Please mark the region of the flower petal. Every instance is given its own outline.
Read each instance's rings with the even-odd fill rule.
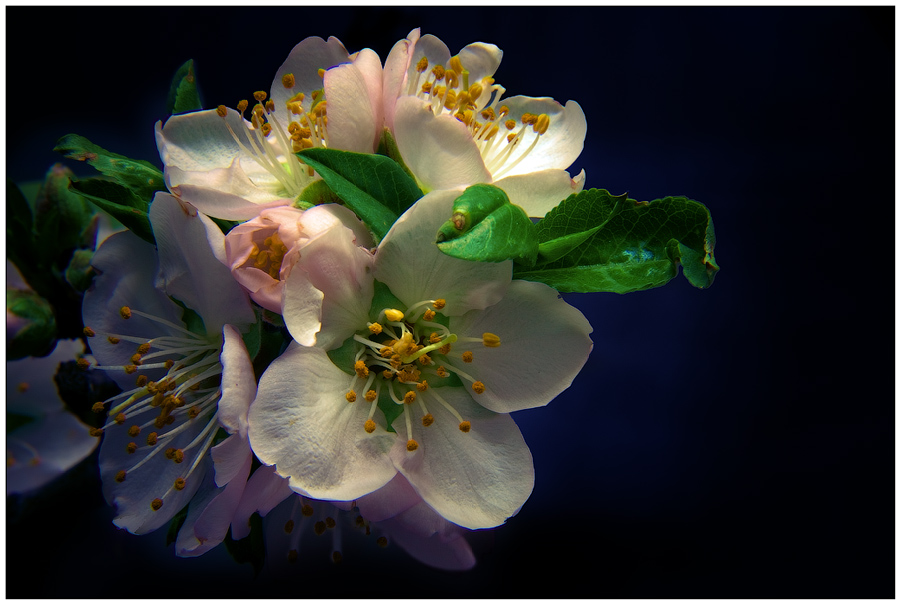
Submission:
[[[215,468],[215,478],[216,486],[223,487],[233,480],[243,466],[244,462],[252,453],[249,447],[249,442],[239,434],[232,434],[210,449]]]
[[[391,451],[391,458],[397,468],[409,481],[428,505],[449,521],[464,527],[474,529],[496,527],[517,512],[530,495],[535,480],[531,454],[516,424],[509,415],[492,413],[474,402],[462,388],[440,388],[433,390],[444,398],[463,418],[471,423],[471,430],[466,433],[459,430],[459,420],[433,398],[428,399],[428,410],[434,417],[434,423],[427,428],[419,428],[413,435],[420,445],[416,451],[408,453],[404,439],[398,439]],[[394,420],[394,429],[401,434],[406,434],[404,418]]]
[[[422,502],[421,498],[403,475],[398,473],[393,479],[380,489],[362,497],[357,500],[357,506],[362,516],[369,521],[377,522],[393,517],[417,504]]]
[[[235,192],[224,191],[213,186],[228,186],[225,182],[204,183],[200,186],[186,183],[174,185],[175,177],[180,171],[176,168],[169,168],[167,177],[171,176],[169,187],[181,200],[189,203],[205,215],[228,220],[248,220],[255,217],[263,210],[287,205],[291,203],[290,199],[267,193],[262,194],[263,190],[252,185],[232,185],[231,190]],[[251,188],[254,193],[245,195],[236,192],[247,188]],[[209,172],[210,179],[215,179],[221,170]],[[252,201],[259,198],[260,202]],[[193,179],[197,181],[202,179]]]
[[[518,205],[523,208],[530,217],[542,218],[552,209],[569,196],[582,190],[584,178],[583,171],[577,179],[572,179],[566,170],[549,169],[531,173],[507,177],[493,183],[507,194],[511,203]]]
[[[155,197],[150,210],[150,218],[159,251],[159,274],[157,286],[195,311],[203,318],[207,334],[219,333],[225,324],[243,325],[253,323],[255,318],[246,293],[234,279],[224,263],[224,236],[221,231],[210,219],[168,194],[158,193]]]
[[[244,538],[250,534],[249,520],[253,513],[258,512],[263,517],[285,499],[295,493],[290,489],[288,480],[278,475],[273,466],[261,466],[251,475],[234,515],[232,523],[232,537],[237,540]]]
[[[431,566],[445,570],[468,570],[474,566],[475,558],[468,543],[462,535],[463,529],[446,521],[421,500],[417,505],[393,518],[386,520],[379,525],[388,532],[393,542],[419,561]]]
[[[426,191],[459,188],[478,183],[491,182],[491,176],[485,165],[480,152],[466,126],[454,117],[447,115],[433,115],[429,105],[414,97],[402,97],[397,101],[394,118],[394,134],[399,151],[404,161]]]
[[[416,41],[412,56],[410,63],[410,77],[414,78],[416,66],[419,61],[423,56],[427,58],[429,63],[429,69],[436,65],[446,66],[451,57],[449,49],[444,42],[435,36],[430,34],[423,35]]]
[[[434,242],[438,229],[452,214],[453,201],[460,195],[461,191],[437,191],[429,194],[420,199],[397,220],[380,244],[375,257],[375,278],[387,285],[395,296],[405,303],[411,305],[423,300],[442,298],[446,300],[446,306],[442,313],[449,315],[460,315],[472,309],[482,309],[500,300],[511,280],[512,261],[498,263],[472,262],[453,258],[442,253]]]
[[[469,79],[470,83],[478,82],[484,78],[491,76],[495,73],[501,62],[503,53],[496,45],[479,42],[468,44],[459,53],[460,61],[464,69],[469,72]]]
[[[531,152],[511,168],[502,167],[492,172],[495,179],[549,169],[566,169],[575,161],[582,151],[587,127],[585,117],[579,103],[569,100],[564,107],[556,101],[548,97],[537,98],[520,96],[504,99],[503,103],[509,107],[509,119],[520,121],[523,113],[530,113],[535,115],[546,114],[550,117],[550,125]],[[530,145],[534,133],[529,130],[523,145]],[[503,166],[507,166],[519,157],[520,151],[515,153]]]
[[[474,352],[474,360],[466,370],[486,385],[485,392],[476,396],[476,402],[500,414],[545,405],[569,386],[586,361],[592,348],[590,324],[582,313],[562,300],[556,290],[540,283],[514,280],[502,301],[480,313],[473,312],[451,320],[450,329],[459,335],[478,337],[487,332],[499,335],[502,346],[491,348],[479,346]]]
[[[318,332],[322,329],[322,306],[324,294],[311,283],[308,274],[302,270],[293,270],[285,281],[282,292],[283,296],[281,310],[286,327],[295,341],[305,346],[316,346]]]
[[[323,350],[291,344],[285,352],[271,364],[261,378],[257,398],[251,406],[249,417],[251,446],[259,459],[266,465],[275,465],[279,474],[290,479],[291,489],[315,498],[350,501],[376,490],[388,482],[396,473],[386,453],[394,440],[394,436],[379,428],[371,435],[363,429],[369,406],[361,403],[349,404],[344,396],[352,379],[335,366]]]
[[[297,93],[302,92],[307,96],[303,103],[304,109],[309,110],[312,102],[311,92],[323,88],[322,78],[318,72],[319,68],[327,70],[337,65],[350,61],[349,54],[341,42],[336,37],[331,37],[326,41],[319,37],[308,37],[296,45],[291,51],[285,61],[277,71],[270,89],[270,97],[274,101],[277,118],[285,128],[290,117],[286,107],[287,101]],[[282,77],[291,73],[294,77],[294,85],[290,90],[284,87]]]
[[[380,122],[376,123],[375,110],[370,101],[369,90],[365,79],[359,68],[352,64],[344,64],[328,70],[324,77],[325,92],[327,100],[328,128],[328,138],[329,148],[365,153],[373,153],[376,147],[376,134],[380,129]]]
[[[246,439],[247,421],[247,411],[256,394],[256,381],[250,357],[240,334],[232,325],[225,325],[223,329],[224,342],[220,358],[223,368],[221,382],[222,395],[218,405],[218,420],[232,434],[239,433]]]
[[[395,105],[399,97],[407,93],[408,72],[412,55],[420,34],[420,29],[414,29],[408,35],[406,39],[401,40],[394,45],[385,61],[384,70],[383,89],[384,127],[393,131]]]

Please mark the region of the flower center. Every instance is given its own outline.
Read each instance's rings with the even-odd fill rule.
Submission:
[[[95,413],[106,413],[110,420],[100,429],[91,428],[91,435],[100,436],[107,430],[125,430],[132,439],[126,446],[126,451],[136,462],[119,471],[114,478],[118,482],[123,482],[161,452],[175,464],[187,463],[187,471],[173,483],[165,493],[151,503],[153,511],[160,509],[166,497],[174,490],[182,490],[213,442],[217,425],[217,404],[221,397],[220,378],[223,368],[220,361],[222,338],[199,335],[181,326],[164,319],[124,305],[119,311],[124,320],[139,315],[167,330],[168,334],[148,339],[125,334],[99,333],[88,327],[83,330],[87,337],[103,337],[116,346],[137,345],[128,365],[93,366],[104,371],[121,371],[135,376],[135,387],[93,405]],[[176,437],[187,431],[198,432],[188,445],[179,449],[169,446]],[[151,371],[158,375],[164,369],[165,375],[153,382],[145,372]],[[86,370],[89,366],[88,361],[80,362]]]
[[[279,236],[277,230],[274,231],[260,242],[253,242],[249,258],[241,267],[253,267],[261,270],[269,275],[272,279],[279,279],[282,264],[288,249]],[[259,234],[265,234],[264,230]]]
[[[275,114],[276,108],[273,100],[266,101],[267,93],[259,90],[253,95],[257,103],[252,109],[249,123],[242,119],[249,147],[225,120],[226,126],[240,149],[276,179],[281,187],[279,193],[296,199],[314,177],[314,170],[302,162],[295,154],[303,149],[328,146],[327,119],[327,104],[323,88],[312,92],[305,108],[306,94],[299,91],[286,101],[288,120],[286,124],[282,124]],[[281,81],[286,89],[293,90],[295,83],[293,74],[285,74]],[[248,100],[241,100],[237,106],[242,118],[249,105]],[[228,109],[223,105],[218,105],[217,114],[224,119]],[[318,74],[324,77],[324,70],[320,69]]]
[[[486,346],[495,347],[500,346],[500,337],[486,332],[481,338],[461,336],[450,332],[439,312],[447,303],[442,299],[420,301],[403,311],[393,308],[386,308],[381,311],[376,322],[368,322],[366,330],[353,336],[355,344],[354,373],[345,396],[349,404],[357,401],[359,391],[370,406],[364,429],[371,434],[377,426],[373,419],[376,408],[380,407],[388,419],[388,424],[402,412],[405,420],[408,452],[418,450],[418,443],[413,436],[412,408],[417,407],[421,413],[420,421],[426,429],[434,423],[435,419],[427,407],[436,404],[444,407],[456,418],[460,431],[470,432],[471,423],[463,418],[450,403],[429,385],[428,380],[441,381],[454,374],[461,380],[469,383],[473,392],[479,395],[485,391],[485,384],[460,367],[474,361],[474,353],[465,345],[479,342]]]
[[[416,66],[416,78],[411,78],[407,94],[428,102],[434,115],[440,115],[445,109],[467,127],[482,156],[485,165],[495,181],[504,176],[530,154],[550,125],[550,117],[546,114],[537,115],[524,113],[516,119],[511,118],[509,106],[499,104],[505,88],[495,84],[493,77],[485,77],[479,82],[469,84],[469,72],[463,67],[459,56],[453,56],[447,66],[434,65],[429,72],[429,63],[427,57],[422,57]]]

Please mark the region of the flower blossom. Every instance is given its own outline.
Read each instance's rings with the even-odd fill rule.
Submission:
[[[339,226],[345,226],[352,230],[357,244],[366,247],[374,246],[371,236],[364,226],[348,208],[334,204],[324,204],[304,211],[291,207],[266,208],[256,217],[231,229],[225,237],[226,264],[230,267],[235,279],[248,290],[251,298],[262,307],[277,313],[282,313],[282,296],[283,284],[307,243],[327,230]]]
[[[86,457],[95,449],[97,441],[88,434],[89,428],[64,407],[54,382],[54,376],[60,363],[72,361],[84,354],[84,344],[79,340],[59,340],[53,352],[45,357],[33,357],[7,362],[6,410],[7,416],[7,495],[29,492],[43,486],[64,473]]]
[[[493,44],[471,43],[452,58],[446,44],[432,35],[420,36],[417,28],[393,47],[385,63],[383,88],[385,124],[393,133],[400,154],[425,191],[462,188],[479,183],[492,183],[505,190],[512,202],[524,208],[529,216],[542,217],[561,200],[583,189],[584,171],[573,180],[566,170],[581,153],[586,132],[585,115],[576,101],[568,101],[564,106],[549,97],[534,98],[523,96],[501,98],[506,90],[492,78],[502,59],[502,51]]]
[[[190,203],[207,215],[230,220],[248,220],[263,209],[292,203],[316,177],[312,170],[300,162],[294,153],[311,146],[370,153],[374,151],[382,133],[382,69],[379,56],[368,48],[350,55],[338,39],[310,37],[296,45],[276,74],[269,93],[261,91],[253,93],[256,104],[252,108],[246,99],[239,102],[236,110],[221,105],[216,109],[176,115],[156,125],[157,143],[164,166],[167,185],[173,194]]]
[[[114,233],[100,246],[91,261],[98,274],[84,298],[83,317],[97,369],[105,370],[123,392],[93,406],[96,412],[108,414],[109,421],[93,435],[104,434],[100,452],[100,470],[105,498],[117,508],[116,525],[139,535],[163,526],[196,495],[211,463],[207,451],[230,447],[230,438],[216,444],[220,426],[230,433],[239,427],[227,419],[227,408],[243,404],[230,399],[243,397],[245,407],[253,395],[229,385],[245,380],[249,359],[238,332],[256,321],[248,298],[219,258],[224,256],[223,234],[211,220],[168,194],[157,194],[149,213],[159,252],[130,232]],[[231,469],[229,479],[243,475],[244,482],[250,469],[249,459],[240,467]],[[223,487],[222,475],[216,467],[216,483]]]
[[[293,343],[264,373],[248,416],[250,442],[259,459],[290,480],[291,489],[312,498],[351,501],[385,486],[399,471],[430,508],[452,523],[471,529],[497,526],[519,510],[534,486],[531,455],[509,412],[544,405],[569,386],[591,352],[590,325],[581,313],[561,300],[557,292],[543,284],[511,280],[512,261],[493,263],[468,262],[441,254],[431,238],[451,211],[456,191],[440,191],[425,195],[394,224],[373,256],[336,231],[317,239],[317,251],[303,256],[284,285],[285,324],[297,341],[307,342],[312,331],[315,348]],[[319,317],[309,311],[303,275],[324,294]]]

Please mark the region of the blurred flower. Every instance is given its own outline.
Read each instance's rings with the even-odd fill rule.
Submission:
[[[335,204],[324,204],[304,211],[291,207],[282,207],[263,210],[257,217],[236,226],[225,236],[226,264],[230,267],[235,279],[249,292],[251,298],[262,307],[277,313],[282,313],[282,292],[284,283],[301,254],[301,250],[312,240],[330,228],[343,226],[352,230],[356,245],[369,247],[374,245],[371,236],[363,225],[349,209]]]
[[[65,408],[56,387],[54,376],[60,363],[72,361],[84,354],[84,344],[79,340],[59,340],[53,352],[48,357],[32,357],[7,363],[6,409],[7,427],[7,495],[28,492],[43,486],[71,468],[90,454],[98,442],[88,432],[89,428]]]
[[[469,529],[498,526],[521,508],[534,483],[531,455],[509,412],[544,405],[569,386],[591,352],[590,325],[581,313],[561,300],[557,292],[543,284],[511,280],[512,261],[497,263],[468,262],[443,255],[424,233],[435,233],[451,212],[455,191],[426,194],[395,223],[373,257],[338,236],[317,238],[321,245],[299,263],[312,285],[324,293],[320,320],[311,314],[290,312],[308,295],[303,287],[295,287],[296,268],[284,286],[285,324],[296,339],[304,342],[313,331],[316,348],[292,344],[263,374],[249,417],[251,446],[261,461],[289,479],[292,489],[314,498],[350,501],[377,490],[401,472],[427,504],[449,521]],[[413,429],[413,409],[421,411],[419,428]]]
[[[7,280],[6,285],[6,347],[8,359],[20,359],[35,355],[47,354],[53,348],[57,335],[57,326],[52,306],[32,289],[25,281],[17,267],[7,258],[6,267]]]
[[[255,216],[263,209],[292,203],[315,177],[311,169],[301,164],[294,152],[311,147],[320,147],[370,153],[375,150],[382,131],[382,67],[377,55],[368,48],[350,55],[338,39],[310,37],[296,45],[276,74],[269,95],[264,91],[254,93],[257,104],[251,108],[248,120],[243,116],[250,104],[242,100],[236,110],[221,106],[217,109],[177,115],[156,126],[157,143],[165,169],[166,182],[172,192],[210,216],[232,220],[246,220]]]
[[[105,497],[117,507],[116,525],[140,535],[162,526],[196,494],[209,465],[208,450],[215,444],[220,424],[229,432],[236,428],[219,409],[219,404],[241,394],[228,385],[246,378],[247,355],[238,332],[256,320],[247,297],[220,260],[224,255],[224,236],[212,221],[168,194],[157,194],[149,212],[159,252],[130,232],[112,234],[99,248],[92,261],[98,275],[84,297],[83,318],[98,368],[106,371],[124,391],[94,406],[95,412],[107,412],[110,419],[101,431],[104,435],[100,453],[100,467]],[[232,474],[249,473],[249,463]]]
[[[444,42],[431,35],[420,36],[418,28],[394,46],[384,65],[384,101],[385,125],[393,132],[400,154],[425,191],[464,188],[475,183],[493,183],[505,190],[513,203],[522,206],[530,216],[541,217],[561,200],[583,188],[584,171],[573,180],[566,171],[582,151],[586,130],[585,117],[578,103],[569,100],[564,107],[549,97],[536,98],[521,96],[502,99],[505,89],[492,78],[502,58],[502,51],[493,44],[471,43],[452,58]]]

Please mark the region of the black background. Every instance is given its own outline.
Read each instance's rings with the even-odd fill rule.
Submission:
[[[18,182],[37,180],[59,156],[50,151],[59,137],[73,131],[116,153],[159,162],[153,135],[154,121],[164,118],[169,79],[182,62],[192,57],[205,106],[233,105],[256,90],[266,89],[290,49],[306,36],[337,36],[351,52],[369,46],[384,60],[393,44],[416,26],[443,39],[453,54],[470,41],[494,42],[506,53],[495,78],[513,94],[578,100],[590,125],[583,153],[571,171],[587,170],[587,185],[645,200],[682,194],[707,204],[715,220],[721,270],[711,290],[696,290],[680,277],[661,289],[627,295],[591,294],[565,296],[591,320],[595,348],[573,388],[544,408],[514,414],[534,455],[537,478],[532,498],[506,526],[471,538],[479,563],[468,573],[444,573],[419,565],[397,549],[345,551],[342,565],[331,565],[326,553],[304,556],[294,575],[283,580],[255,579],[249,566],[235,564],[221,548],[199,559],[177,559],[160,532],[140,538],[114,529],[90,460],[37,498],[7,500],[7,597],[740,597],[763,598],[894,597],[894,537],[894,8],[698,7],[466,8],[7,8],[7,175]],[[82,176],[92,175],[89,167],[68,162]]]

